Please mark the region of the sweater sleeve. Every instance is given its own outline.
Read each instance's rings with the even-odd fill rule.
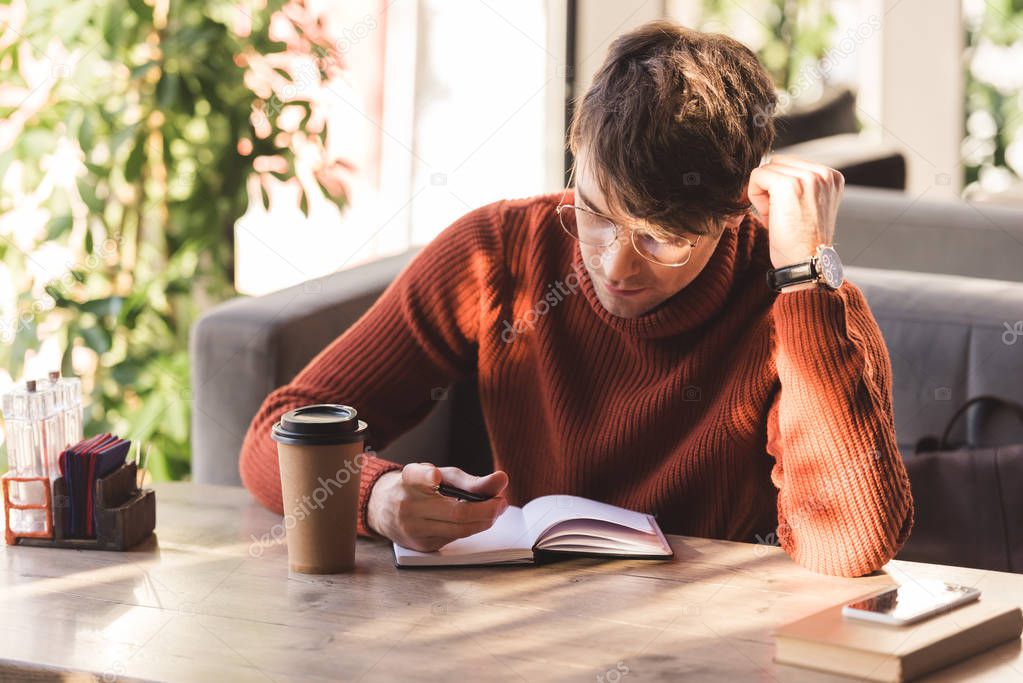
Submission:
[[[370,489],[384,472],[402,469],[402,465],[374,455],[370,449],[380,450],[424,418],[439,397],[452,382],[475,372],[482,303],[487,291],[493,291],[499,260],[498,202],[476,209],[455,221],[419,252],[362,317],[324,349],[290,382],[270,393],[249,426],[240,455],[240,476],[247,489],[265,506],[283,515],[283,507],[276,445],[270,437],[271,427],[284,412],[309,403],[338,403],[354,406],[369,425],[370,433],[361,475],[358,514],[358,534],[373,537],[365,522]],[[423,462],[431,459],[429,447],[424,445]]]
[[[892,558],[908,537],[913,524],[913,507],[908,477],[896,442],[891,397],[891,365],[883,339],[861,291],[848,281],[836,291],[821,287],[778,294],[772,310],[776,338],[775,361],[781,386],[768,413],[768,452],[776,459],[771,478],[778,490],[778,542],[795,561],[817,572],[852,577],[872,573]]]

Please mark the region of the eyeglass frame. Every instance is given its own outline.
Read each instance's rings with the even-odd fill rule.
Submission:
[[[568,235],[582,244],[602,249],[607,249],[617,242],[623,229],[618,223],[610,217],[591,209],[574,204],[565,204],[563,200],[567,194],[567,188],[562,196],[562,200],[555,208],[555,212],[558,216],[562,228]],[[613,239],[607,244],[601,245],[584,242],[580,237],[572,233],[565,224],[561,210],[566,208],[571,208],[585,212],[603,219],[610,223],[614,231]],[[629,227],[630,239],[630,244],[639,256],[656,265],[672,268],[683,267],[689,263],[702,235],[698,235],[695,242],[681,235],[674,235],[679,239],[683,240],[689,244],[690,248],[689,254],[684,262],[676,264],[662,263],[643,253],[635,243],[636,228]]]

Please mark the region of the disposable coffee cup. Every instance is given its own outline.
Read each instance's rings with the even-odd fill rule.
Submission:
[[[315,404],[289,411],[272,427],[271,436],[278,446],[289,567],[292,572],[307,574],[330,574],[351,571],[355,566],[356,531],[361,467],[368,425],[358,418],[355,408],[336,404]]]

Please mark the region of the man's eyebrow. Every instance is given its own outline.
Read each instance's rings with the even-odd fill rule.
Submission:
[[[587,197],[577,185],[575,188],[576,195],[583,200],[584,204],[589,207],[593,210],[599,213],[606,213]]]
[[[575,196],[583,201],[584,204],[597,213],[607,216],[608,214],[591,202],[577,185],[574,188]],[[679,232],[666,229],[662,229],[666,232],[676,234]],[[688,231],[684,231],[687,235],[678,235],[688,239],[687,234],[694,234]],[[694,233],[700,236],[701,233]]]

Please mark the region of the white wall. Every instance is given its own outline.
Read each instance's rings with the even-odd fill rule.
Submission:
[[[961,186],[960,144],[963,134],[963,76],[961,64],[963,49],[963,31],[960,2],[952,0],[863,0],[865,15],[875,14],[881,18],[881,40],[872,40],[864,46],[860,84],[860,119],[871,133],[903,149],[907,157],[907,191],[913,196],[927,195],[928,199],[958,197]]]
[[[576,97],[580,99],[589,87],[595,73],[605,59],[608,46],[616,37],[649,21],[666,17],[664,0],[623,0],[615,2],[604,0],[580,0],[578,4],[576,60]]]

